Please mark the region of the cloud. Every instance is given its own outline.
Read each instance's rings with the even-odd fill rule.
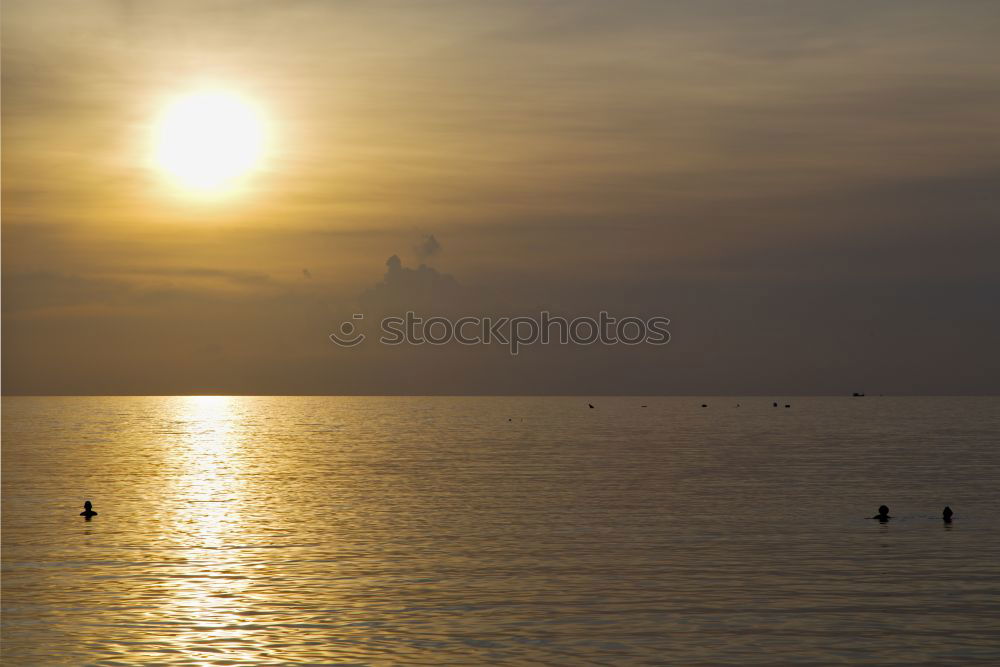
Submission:
[[[452,275],[442,273],[422,263],[416,268],[404,267],[398,255],[393,255],[386,260],[387,269],[382,281],[364,292],[359,298],[359,302],[366,312],[377,313],[403,312],[408,310],[423,311],[435,310],[441,312],[453,312],[467,303],[469,294]]]
[[[418,257],[423,260],[435,255],[441,251],[442,247],[433,234],[430,234],[423,237],[422,241],[416,246],[415,251]]]
[[[176,269],[151,269],[86,274],[51,271],[6,272],[3,276],[3,312],[6,317],[19,318],[76,316],[94,312],[154,313],[165,308],[166,304],[254,302],[259,299],[280,296],[285,290],[266,275],[257,272],[196,267],[181,267]]]

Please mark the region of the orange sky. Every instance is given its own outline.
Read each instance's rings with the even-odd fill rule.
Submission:
[[[885,2],[495,2],[78,2],[6,1],[3,26],[3,389],[5,393],[410,393],[851,392],[977,393],[999,391],[997,178],[1000,174],[1000,65],[994,45],[1000,10],[995,3]],[[411,268],[423,262],[460,283],[469,304],[491,313],[616,311],[670,316],[674,340],[663,349],[536,349],[516,362],[488,349],[340,350],[325,337],[382,280],[387,258],[395,253]],[[265,160],[235,195],[207,201],[178,190],[151,163],[155,120],[172,98],[208,83],[236,90],[264,110],[272,140]],[[431,233],[441,250],[422,256],[416,248]],[[447,294],[432,298],[433,307],[455,308]]]

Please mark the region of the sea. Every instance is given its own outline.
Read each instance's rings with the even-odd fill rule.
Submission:
[[[880,664],[1000,664],[1000,397],[833,397],[4,397],[2,404],[2,661],[3,665],[427,665]],[[882,503],[891,508],[888,522],[871,519]],[[99,514],[89,520],[79,515],[88,499]],[[951,524],[940,518],[946,504],[955,511]]]

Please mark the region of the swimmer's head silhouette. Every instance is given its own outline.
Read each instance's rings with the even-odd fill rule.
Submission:
[[[878,514],[877,514],[871,518],[884,522],[890,519],[888,506],[882,504],[878,509]]]

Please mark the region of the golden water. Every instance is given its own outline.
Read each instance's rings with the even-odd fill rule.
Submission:
[[[800,398],[777,410],[765,398],[523,398],[97,397],[3,399],[3,664],[418,664],[511,662],[561,664],[864,662],[1000,661],[1000,400],[991,398]],[[886,525],[866,519],[884,501],[896,518]],[[77,515],[88,498],[100,514],[89,523]],[[945,503],[957,511],[950,527],[938,518]]]

